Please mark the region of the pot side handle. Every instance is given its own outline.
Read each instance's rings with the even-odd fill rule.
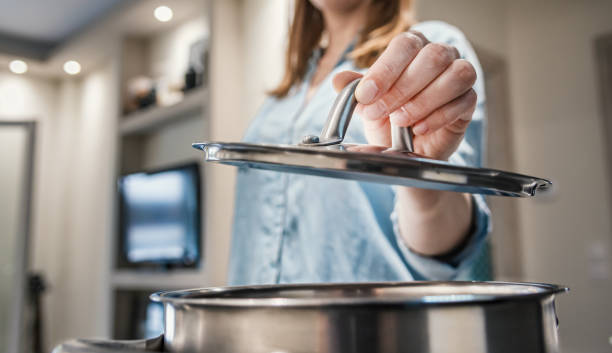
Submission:
[[[54,348],[53,353],[116,353],[114,352],[131,353],[158,352],[163,352],[163,335],[153,338],[141,340],[105,340],[83,339],[76,339],[65,342]]]

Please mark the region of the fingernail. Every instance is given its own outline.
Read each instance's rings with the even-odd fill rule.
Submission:
[[[371,79],[367,79],[361,82],[358,86],[356,90],[355,94],[357,101],[363,104],[368,104],[372,102],[378,93],[379,89],[375,82]]]
[[[428,129],[427,124],[423,123],[421,123],[416,125],[415,125],[412,130],[415,135],[423,135],[427,133]]]

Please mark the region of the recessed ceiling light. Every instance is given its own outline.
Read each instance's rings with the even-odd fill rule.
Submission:
[[[81,66],[78,62],[73,60],[69,60],[64,63],[63,68],[66,73],[70,75],[75,75],[81,72]]]
[[[154,10],[154,14],[155,18],[161,22],[167,22],[171,20],[173,16],[173,12],[171,8],[167,6],[159,6]]]
[[[28,71],[28,67],[27,63],[22,60],[13,60],[9,63],[9,67],[10,71],[16,74],[22,74]]]

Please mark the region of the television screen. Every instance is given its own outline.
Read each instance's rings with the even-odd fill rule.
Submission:
[[[131,264],[145,263],[194,267],[199,258],[200,218],[200,184],[199,167],[196,162],[188,165],[152,172],[133,173],[121,177],[119,184],[121,207],[120,216],[121,238],[125,260]]]

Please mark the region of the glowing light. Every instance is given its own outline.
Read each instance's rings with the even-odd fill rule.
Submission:
[[[28,71],[28,67],[27,63],[22,60],[13,60],[9,63],[9,67],[10,71],[16,74],[22,74]]]
[[[72,60],[70,60],[65,62],[63,68],[66,73],[70,75],[75,75],[81,72],[81,66],[79,62]]]
[[[173,16],[173,13],[172,9],[167,6],[159,6],[154,10],[154,14],[155,18],[161,22],[167,22],[171,20]]]

